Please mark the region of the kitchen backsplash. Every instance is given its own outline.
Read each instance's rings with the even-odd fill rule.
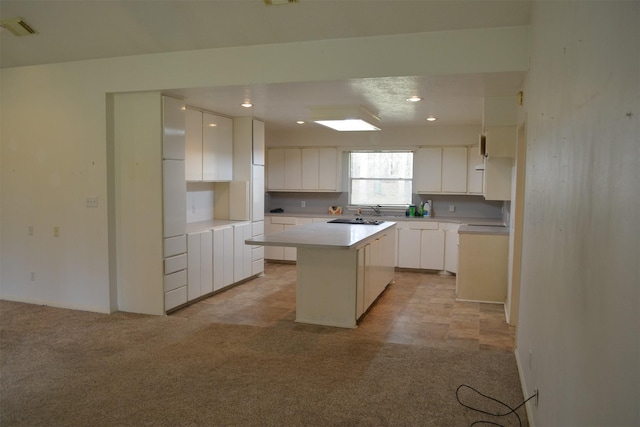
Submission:
[[[412,200],[414,204],[419,205],[421,201],[432,200],[435,217],[457,217],[498,219],[503,218],[503,201],[486,201],[482,196],[466,195],[432,195],[414,194]],[[283,209],[285,213],[300,214],[321,214],[328,213],[329,206],[339,206],[346,207],[348,203],[348,192],[319,193],[303,192],[298,193],[292,192],[267,192],[265,199],[265,212],[278,208]],[[453,205],[453,213],[449,210]]]

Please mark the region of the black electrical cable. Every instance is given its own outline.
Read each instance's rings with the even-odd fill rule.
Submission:
[[[473,387],[466,384],[461,384],[456,390],[456,397],[459,403],[463,406],[474,411],[493,416],[500,417],[512,414],[515,414],[518,420],[520,427],[522,427],[522,421],[519,415],[516,411],[530,400],[537,396],[537,392],[526,399],[513,409],[505,403],[492,397],[482,393]],[[459,391],[463,387],[471,390],[483,397],[499,404],[510,410],[508,412],[502,414],[498,413],[493,413],[467,405],[460,400]],[[490,421],[475,421],[470,426],[482,423],[483,424],[489,424],[501,427],[505,427],[500,424]]]

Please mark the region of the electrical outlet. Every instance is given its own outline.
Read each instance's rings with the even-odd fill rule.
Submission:
[[[95,208],[99,207],[98,206],[98,197],[87,197],[86,200],[86,207]]]
[[[306,207],[306,202],[305,201],[301,201],[301,207],[304,207],[302,208]]]
[[[455,212],[455,205],[449,205],[449,212]]]
[[[55,237],[59,237],[60,235],[60,227],[58,226],[54,226],[53,229],[53,236]]]

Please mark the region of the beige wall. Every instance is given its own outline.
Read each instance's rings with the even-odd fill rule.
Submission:
[[[640,424],[640,274],[639,184],[640,180],[640,56],[640,2],[535,2],[533,7],[532,58],[525,93],[527,116],[527,153],[522,276],[517,352],[528,395],[537,387],[540,391],[538,407],[530,406],[536,426],[627,426]]]

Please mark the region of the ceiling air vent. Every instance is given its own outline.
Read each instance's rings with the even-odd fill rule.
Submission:
[[[12,18],[0,21],[0,26],[6,29],[12,33],[16,36],[24,36],[38,33],[34,29],[21,18],[17,17],[18,18]]]
[[[264,0],[264,3],[267,5],[276,5],[292,3],[296,3],[300,0]]]

